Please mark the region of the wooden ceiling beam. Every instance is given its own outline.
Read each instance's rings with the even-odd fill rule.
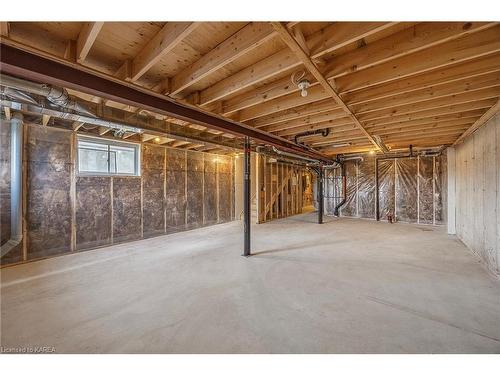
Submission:
[[[411,77],[407,77],[379,85],[348,93],[340,93],[344,101],[350,105],[364,103],[374,100],[415,91],[457,81],[480,76],[500,70],[500,53],[494,55],[460,63],[455,66],[441,68]],[[266,117],[274,115],[266,111],[264,115],[259,112],[259,108],[269,108],[274,105],[274,109],[281,108],[280,104],[296,97],[297,88],[290,84],[290,80],[286,78],[272,83],[257,90],[253,90],[230,99],[225,102],[225,110],[241,111],[241,119],[247,118],[247,113],[253,118],[247,123],[251,124],[260,120],[259,117],[266,116]],[[320,85],[314,84],[309,91],[313,92]]]
[[[0,22],[0,36],[7,37],[9,37],[10,31],[10,23],[8,22]]]
[[[337,105],[330,97],[322,101],[316,102],[312,105],[302,105],[263,117],[248,121],[247,124],[258,128],[288,121],[303,119],[305,117],[317,115],[331,111],[333,107],[337,107]]]
[[[322,85],[317,85],[308,89],[308,93],[307,97],[302,97],[296,93],[287,95],[282,98],[273,100],[238,111],[238,119],[243,122],[244,122],[285,110],[312,103],[322,100],[332,98]],[[334,102],[337,107],[338,107],[338,103]]]
[[[301,61],[286,47],[272,55],[228,77],[201,91],[200,95],[201,105],[206,105],[215,101],[236,93],[277,75],[301,65]],[[305,39],[305,44],[308,50],[312,50],[311,55],[312,59],[317,59],[325,54],[347,45],[367,36],[372,35],[394,25],[396,23],[386,22],[365,22],[361,23],[345,22],[338,22],[330,25]],[[287,77],[288,85],[291,80]]]
[[[367,113],[395,107],[424,101],[459,94],[466,92],[472,92],[500,86],[500,71],[469,79],[426,88],[408,93],[395,95],[381,99],[359,104],[352,104],[351,106],[361,118],[359,119],[370,117],[360,115]]]
[[[141,77],[164,56],[174,49],[175,47],[198,27],[200,23],[194,22],[167,22],[159,32],[152,38],[132,61],[132,71],[130,77],[132,81],[136,81]]]
[[[346,117],[345,112],[341,109],[336,109],[336,110],[325,112],[315,115],[308,116],[306,117],[283,122],[267,126],[261,128],[262,130],[271,132],[275,132],[293,129],[302,129],[310,125],[318,123],[322,123],[326,121],[335,120]]]
[[[365,126],[368,127],[380,124],[387,124],[404,122],[422,118],[426,118],[443,115],[457,114],[468,111],[482,109],[487,109],[496,103],[496,97],[487,99],[457,104],[448,105],[430,109],[405,114],[395,115],[388,110],[385,116],[376,118],[376,119],[366,121],[362,120]]]
[[[425,131],[440,130],[447,131],[445,130],[465,129],[472,123],[474,122],[474,119],[467,119],[468,121],[447,122],[437,123],[432,123],[425,125],[417,126],[406,129],[404,128],[397,128],[376,132],[376,134],[383,137],[391,135],[406,135],[411,136],[414,132],[419,131]]]
[[[172,79],[172,87],[171,94],[177,94],[234,60],[258,47],[274,36],[273,30],[267,23],[261,22],[251,22],[196,61],[187,68],[175,75]]]
[[[364,46],[338,56],[334,56],[326,65],[324,69],[325,76],[337,78],[341,76],[392,60],[438,45],[457,39],[466,35],[492,27],[496,23],[488,22],[422,22]]]
[[[273,26],[287,46],[295,53],[309,71],[317,80],[325,90],[346,113],[362,132],[370,141],[370,142],[381,151],[383,150],[368,131],[362,125],[348,106],[342,100],[330,82],[328,82],[310,58],[302,49],[297,41],[293,37],[285,26],[279,22],[272,22]]]
[[[418,112],[425,110],[434,109],[444,106],[464,104],[493,98],[498,98],[500,95],[500,86],[497,86],[468,92],[467,91],[438,98],[430,98],[424,101],[420,101],[412,103],[403,103],[391,107],[387,107],[380,110],[375,110],[363,113],[371,116],[363,117],[363,121],[368,121],[387,116],[387,113],[392,111],[392,115],[396,116],[406,114]],[[359,114],[360,118],[363,115]]]
[[[443,43],[456,39],[465,35],[491,27],[495,23],[441,23],[423,23],[394,34],[355,50],[338,56],[320,69],[324,76],[329,79],[335,78],[379,64]],[[285,91],[273,89],[283,87],[287,89],[287,93],[298,91],[297,87],[290,84],[290,79],[286,77],[256,90],[254,95],[249,94],[230,99],[226,103],[224,113],[229,113],[252,105],[252,98],[255,105],[259,90],[264,98],[268,100],[285,94]],[[341,68],[337,68],[336,60]],[[255,75],[253,69],[250,74]],[[355,61],[350,64],[351,58]],[[284,66],[281,62],[280,69]]]
[[[89,53],[91,48],[104,24],[104,22],[85,22],[79,34],[76,45],[76,59],[78,63],[83,63]]]
[[[427,72],[436,69],[453,65],[462,61],[466,61],[500,52],[500,26],[497,22],[497,26],[476,32],[448,42],[443,44],[438,45],[367,68],[335,79],[339,91],[343,93],[357,90],[410,76]],[[326,78],[333,78],[330,75]]]
[[[341,94],[343,98],[349,104],[357,104],[390,96],[408,93],[413,91],[417,91],[422,89],[472,78],[500,70],[500,54],[493,55],[459,63],[458,64],[437,69],[410,77],[407,77],[353,92]]]
[[[455,146],[463,142],[465,138],[466,138],[473,133],[482,126],[490,119],[498,113],[500,112],[500,98],[494,106],[493,106],[482,116],[469,128],[462,134],[460,136],[453,144]]]

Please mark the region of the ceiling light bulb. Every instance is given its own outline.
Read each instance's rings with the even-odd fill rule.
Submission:
[[[308,93],[307,90],[310,86],[310,82],[307,80],[305,79],[301,81],[297,84],[298,87],[301,91],[301,95],[302,97],[306,97]]]
[[[156,143],[159,143],[160,142],[160,138],[158,137],[157,137],[154,139]]]

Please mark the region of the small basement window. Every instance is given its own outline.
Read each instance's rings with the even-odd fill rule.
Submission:
[[[77,140],[78,144],[78,173],[82,175],[121,175],[140,176],[140,171],[139,161],[140,159],[140,149],[138,144],[126,142],[78,136]]]

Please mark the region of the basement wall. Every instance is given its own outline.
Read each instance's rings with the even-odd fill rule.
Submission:
[[[455,207],[456,233],[459,239],[475,253],[493,273],[500,277],[500,126],[500,115],[497,114],[455,149],[455,192],[456,196]]]
[[[25,219],[24,238],[21,246],[2,258],[1,265],[32,260],[161,235],[172,233],[234,220],[234,165],[232,157],[171,148],[152,144],[141,144],[141,176],[78,176],[75,166],[76,154],[76,133],[60,129],[24,124],[24,189],[25,209],[23,215]],[[0,184],[2,211],[2,240],[8,236],[10,213],[5,208],[9,207],[8,175]],[[6,174],[4,166],[8,164],[2,143],[2,177]],[[2,125],[2,142],[6,139],[4,133],[9,124],[6,120]]]
[[[378,197],[380,220],[386,221],[389,215],[401,222],[427,224],[443,224],[446,220],[446,155],[440,156],[421,156],[408,158],[378,160]],[[376,179],[376,171],[377,165],[375,157],[364,156],[362,161],[358,159],[346,161],[346,171],[347,193],[346,202],[340,210],[340,216],[376,219],[377,186]],[[325,198],[324,205],[326,215],[333,215],[335,206],[342,200],[342,184],[340,167],[325,170],[324,194]]]

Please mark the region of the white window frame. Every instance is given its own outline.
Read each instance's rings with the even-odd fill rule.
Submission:
[[[141,149],[140,144],[132,142],[112,140],[111,139],[80,135],[77,135],[76,144],[76,170],[78,176],[134,176],[141,177],[141,164],[140,166],[141,159],[140,155]],[[95,143],[103,144],[108,146],[108,172],[94,172],[80,171],[80,167],[79,158],[80,150],[79,143],[80,145],[80,140]],[[135,150],[135,158],[134,173],[114,173],[109,171],[110,166],[111,164],[109,158],[110,152],[109,147],[114,145],[115,146],[124,147],[124,146],[132,148]]]

